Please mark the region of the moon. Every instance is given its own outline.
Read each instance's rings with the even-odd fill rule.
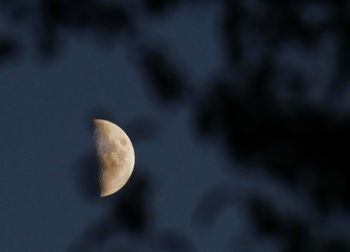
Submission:
[[[122,129],[113,123],[106,120],[98,119],[94,119],[95,130],[94,134],[97,156],[99,167],[99,174],[100,196],[105,197],[115,193],[121,189],[128,181],[134,169],[135,159],[134,149],[130,139]]]

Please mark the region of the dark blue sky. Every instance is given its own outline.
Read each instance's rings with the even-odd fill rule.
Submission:
[[[85,197],[79,176],[83,176],[81,160],[94,152],[92,129],[89,124],[92,115],[101,117],[105,116],[126,130],[144,127],[142,118],[152,121],[154,135],[140,139],[133,139],[136,155],[135,175],[148,173],[152,189],[147,198],[147,205],[151,211],[151,226],[144,235],[131,235],[123,231],[104,242],[95,251],[110,251],[107,249],[128,247],[133,251],[155,251],[154,244],[163,232],[169,230],[190,240],[198,251],[227,251],[231,248],[241,251],[280,251],[286,244],[277,237],[259,235],[248,211],[249,196],[257,195],[274,205],[278,213],[289,214],[302,219],[312,227],[311,233],[317,238],[336,236],[346,239],[350,236],[349,214],[336,213],[322,223],[306,195],[297,190],[292,190],[283,182],[273,177],[254,163],[240,163],[229,158],[223,144],[218,138],[205,139],[198,136],[195,127],[196,109],[190,101],[167,106],[161,103],[151,88],[150,81],[139,69],[137,56],[124,33],[112,42],[116,45],[106,48],[97,36],[62,29],[60,36],[60,52],[51,60],[41,59],[33,48],[35,43],[29,23],[15,29],[7,23],[6,19],[0,20],[0,26],[6,33],[21,36],[23,49],[20,57],[0,66],[0,112],[2,116],[0,135],[1,170],[0,183],[0,251],[66,251],[80,243],[88,230],[103,219],[108,221],[111,205],[120,200],[118,194],[110,198],[96,199]],[[185,4],[159,19],[145,15],[137,15],[138,28],[144,43],[166,50],[175,65],[179,67],[195,89],[194,99],[207,91],[208,85],[227,65],[221,39],[221,19],[223,10],[218,3],[203,4],[200,8]],[[275,82],[289,81],[292,71],[304,73],[309,84],[304,99],[313,104],[322,104],[329,84],[336,47],[332,36],[324,36],[312,50],[295,41],[281,46],[273,59],[280,74],[275,76]],[[199,203],[205,194],[214,188],[224,188],[225,193],[217,193],[213,205],[226,201],[225,207],[209,227],[201,229],[195,223]],[[249,49],[245,66],[254,68],[261,58],[259,54],[265,50],[263,43],[249,30],[243,30],[241,39]],[[289,106],[288,99],[293,95],[281,84],[276,91],[281,102],[281,108]],[[246,69],[236,68],[227,74],[238,81],[247,77],[239,74]],[[337,112],[347,111],[347,102],[336,102]],[[325,106],[326,110],[334,108],[332,103]]]
[[[124,127],[132,120],[139,117],[151,117],[157,121],[157,136],[153,139],[135,143],[136,159],[136,169],[148,171],[154,181],[155,192],[152,198],[155,220],[155,232],[165,229],[173,229],[186,234],[192,239],[206,242],[199,246],[216,248],[224,245],[228,234],[223,229],[233,227],[222,221],[208,234],[197,235],[191,228],[191,214],[200,194],[225,178],[219,167],[227,165],[215,145],[201,143],[193,136],[192,111],[184,105],[169,110],[159,105],[147,83],[132,60],[131,53],[124,40],[117,41],[112,50],[104,51],[93,42],[67,33],[64,37],[64,44],[62,54],[52,61],[39,61],[28,56],[3,66],[0,71],[1,87],[0,111],[3,116],[1,127],[1,165],[2,169],[1,184],[1,251],[64,251],[83,233],[84,229],[104,215],[106,211],[104,200],[92,203],[81,197],[75,176],[75,165],[81,156],[93,151],[92,132],[87,126],[88,116],[96,110],[107,111],[117,124]],[[195,82],[203,79],[218,66],[218,49],[215,43],[215,18],[218,9],[214,6],[198,10],[185,8],[162,23],[149,21],[143,25],[147,37],[165,42],[177,59],[190,69]],[[234,222],[239,213],[227,216]]]

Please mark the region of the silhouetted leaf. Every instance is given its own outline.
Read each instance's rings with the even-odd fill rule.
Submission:
[[[180,2],[180,0],[144,0],[144,4],[147,10],[152,13],[156,13],[158,14],[163,12],[174,6]]]
[[[113,212],[114,221],[119,224],[121,229],[134,233],[141,233],[146,232],[149,226],[151,219],[151,215],[149,203],[148,201],[151,188],[150,180],[149,176],[142,172],[138,171],[137,166],[133,174],[129,180],[127,185],[117,193],[119,194],[113,196],[118,198],[118,200],[115,200],[115,204]]]
[[[335,239],[327,244],[325,249],[323,250],[326,252],[345,252],[350,250],[350,246],[349,242],[348,242],[341,240],[337,240]]]
[[[0,62],[3,62],[5,58],[6,59],[13,56],[17,51],[18,47],[16,42],[12,39],[0,36]]]
[[[153,89],[156,93],[159,98],[164,102],[177,101],[181,100],[184,96],[186,91],[186,85],[185,81],[182,77],[177,69],[171,63],[166,55],[159,50],[152,50],[148,49],[143,52],[141,65],[146,74],[149,78]]]

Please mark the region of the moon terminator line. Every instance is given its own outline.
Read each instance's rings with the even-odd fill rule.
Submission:
[[[98,119],[94,119],[95,129],[94,135],[99,166],[99,174],[100,196],[105,197],[115,193],[121,189],[128,181],[133,171],[135,162],[135,153],[131,141],[125,132],[119,127],[113,123],[106,120]]]

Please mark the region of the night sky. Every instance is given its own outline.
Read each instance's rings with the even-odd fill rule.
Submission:
[[[265,1],[239,1],[237,5],[224,1],[146,1],[86,1],[86,5],[57,0],[45,4],[33,1],[0,4],[0,112],[1,116],[0,145],[0,251],[255,251],[316,252],[347,251],[350,247],[350,182],[348,155],[342,146],[350,143],[350,108],[347,70],[350,64],[344,45],[349,39],[344,33],[350,23],[350,18],[336,19],[338,9],[345,7],[337,3],[328,7],[316,4],[272,7]],[[132,178],[120,192],[108,198],[98,198],[95,154],[92,122],[94,118],[111,120],[125,130],[134,144],[136,163]],[[127,13],[113,14],[115,4]],[[291,15],[286,24],[281,9]],[[294,23],[293,14],[303,21]]]

